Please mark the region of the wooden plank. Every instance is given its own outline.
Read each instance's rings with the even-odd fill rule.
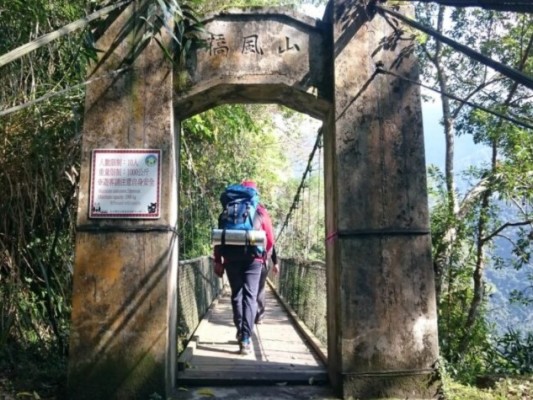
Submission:
[[[190,357],[185,368],[178,368],[178,385],[189,384],[242,384],[288,382],[292,383],[327,382],[327,374],[325,366],[293,324],[293,320],[287,313],[273,293],[267,287],[267,309],[263,324],[255,326],[255,331],[252,337],[252,353],[241,356],[235,335],[236,331],[233,325],[231,303],[228,293],[218,299],[216,304],[211,307],[194,334],[195,339],[187,353]]]
[[[192,336],[187,346],[181,354],[179,358],[177,363],[178,371],[183,371],[191,363],[196,347],[197,347],[198,335],[197,333],[205,330],[205,325],[209,323],[208,319],[204,318],[199,324]],[[215,299],[211,305],[206,313],[208,315],[212,312],[217,305],[221,297],[225,296],[225,292],[226,291],[222,290],[221,294]]]
[[[300,330],[305,337],[308,343],[313,349],[320,358],[324,364],[327,364],[327,350],[325,345],[319,341],[316,337],[297,315],[287,302],[276,293],[272,288],[274,287],[271,281],[268,278],[267,283],[271,288],[278,301],[282,303],[285,308],[295,324],[297,324]]]
[[[206,385],[243,384],[244,382],[248,385],[271,383],[287,383],[296,384],[294,383],[318,384],[327,382],[327,375],[325,372],[307,371],[303,371],[288,373],[286,371],[272,372],[261,371],[257,372],[248,370],[244,371],[188,371],[186,375],[182,376],[179,380],[179,385],[193,385],[197,384]]]

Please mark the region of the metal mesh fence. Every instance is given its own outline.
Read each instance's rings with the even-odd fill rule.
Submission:
[[[327,331],[326,276],[325,263],[317,261],[307,261],[290,258],[279,258],[280,275],[269,274],[269,278],[278,293],[292,308],[298,316],[323,344],[327,344]],[[178,353],[181,352],[209,307],[222,290],[225,280],[220,280],[214,273],[212,257],[205,256],[190,260],[186,260],[179,263],[178,281]]]
[[[326,271],[324,262],[316,261],[299,260],[291,258],[278,259],[280,266],[280,272],[277,276],[270,273],[269,278],[282,298],[290,305],[298,316],[305,324],[323,344],[327,344],[327,302]]]
[[[209,307],[223,289],[223,281],[214,275],[213,260],[211,257],[206,256],[179,262],[178,279],[178,316],[177,321],[178,353],[182,351],[184,346],[191,336]]]

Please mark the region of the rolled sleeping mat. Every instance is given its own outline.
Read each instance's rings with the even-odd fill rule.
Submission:
[[[212,245],[224,245],[253,246],[259,246],[266,247],[266,233],[262,230],[246,230],[212,229]]]

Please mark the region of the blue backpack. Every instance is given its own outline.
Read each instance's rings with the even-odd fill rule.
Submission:
[[[242,184],[233,184],[226,187],[225,191],[221,194],[220,199],[222,206],[222,211],[218,220],[219,229],[230,230],[249,230],[260,229],[261,225],[260,213],[257,209],[259,205],[259,193],[255,188],[243,186]],[[241,255],[262,256],[264,250],[262,246],[246,245],[247,246],[222,245],[221,250],[222,255],[227,256],[237,256]]]

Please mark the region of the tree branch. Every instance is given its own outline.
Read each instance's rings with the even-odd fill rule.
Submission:
[[[397,18],[408,25],[414,28],[430,35],[436,39],[450,46],[455,50],[463,53],[475,60],[490,67],[496,71],[521,84],[533,90],[533,79],[522,72],[501,63],[488,57],[473,49],[443,35],[439,32],[432,28],[424,25],[402,14],[391,9],[376,4],[375,7],[380,13],[387,13]]]
[[[507,11],[514,12],[524,12],[529,13],[533,12],[533,8],[531,4],[531,0],[404,0],[407,1],[415,1],[423,3],[435,3],[440,5],[458,7],[479,7],[491,10]]]
[[[63,27],[53,32],[44,35],[9,52],[1,56],[0,57],[0,67],[1,67],[53,41],[74,31],[85,27],[92,21],[108,14],[114,10],[130,3],[133,0],[126,0],[116,4],[103,8],[84,18],[82,18]]]
[[[490,240],[496,236],[501,232],[506,229],[510,227],[529,225],[533,223],[533,219],[523,221],[519,222],[508,222],[502,225],[494,231],[488,235],[482,238],[481,241],[483,244]]]

